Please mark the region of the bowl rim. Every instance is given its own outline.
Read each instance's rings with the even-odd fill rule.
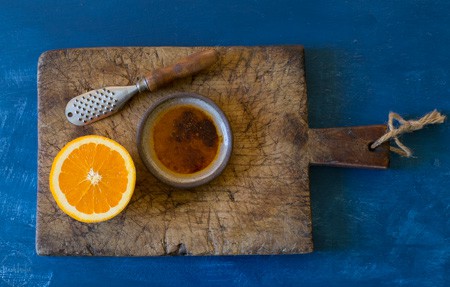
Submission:
[[[140,158],[149,172],[159,180],[171,186],[179,188],[193,188],[207,183],[211,181],[221,174],[227,165],[231,156],[233,145],[233,134],[228,119],[220,107],[211,99],[195,93],[187,92],[177,92],[162,97],[151,104],[143,116],[138,126],[137,137],[137,147]],[[192,180],[188,182],[179,182],[170,180],[161,173],[160,170],[154,168],[149,161],[152,160],[147,157],[143,147],[143,140],[147,121],[151,114],[160,106],[167,102],[178,99],[183,99],[185,98],[193,98],[204,102],[211,107],[218,113],[219,117],[213,117],[214,121],[224,125],[224,133],[226,133],[229,139],[227,147],[224,151],[225,154],[221,162],[216,164],[217,166],[212,173],[205,177]],[[202,110],[201,107],[194,106]]]

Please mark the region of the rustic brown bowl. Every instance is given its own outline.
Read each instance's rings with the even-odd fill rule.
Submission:
[[[205,184],[209,182],[221,174],[228,162],[231,155],[233,138],[231,129],[228,121],[222,110],[211,100],[198,94],[188,93],[177,93],[165,97],[153,104],[147,111],[142,119],[138,129],[137,144],[138,150],[141,158],[147,168],[155,177],[169,185],[179,188],[190,188]],[[205,168],[197,172],[189,174],[181,174],[170,170],[161,163],[157,157],[151,143],[152,139],[151,135],[153,126],[159,115],[168,109],[178,105],[187,105],[192,106],[206,113],[213,121],[219,137],[219,141],[218,150],[214,160]]]

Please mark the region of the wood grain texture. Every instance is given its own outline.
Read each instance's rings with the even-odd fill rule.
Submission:
[[[134,84],[139,76],[147,74],[153,69],[169,65],[178,59],[204,48],[149,47],[63,50],[46,52],[40,57],[38,70],[39,118],[37,238],[36,243],[37,253],[44,255],[106,255],[121,256],[235,254],[283,254],[312,252],[311,220],[308,176],[309,154],[307,150],[307,103],[304,67],[303,48],[299,46],[287,47],[238,47],[216,48],[222,54],[217,64],[193,77],[180,80],[158,92],[138,95],[129,102],[119,114],[85,127],[74,126],[65,119],[64,108],[69,99],[92,89],[104,86]],[[135,139],[137,126],[146,109],[156,100],[166,95],[180,91],[193,92],[209,97],[217,103],[228,117],[234,136],[234,149],[229,164],[222,175],[209,184],[192,190],[177,190],[158,181],[146,170],[138,155]],[[59,210],[48,188],[48,176],[53,158],[68,141],[86,134],[96,134],[109,137],[119,142],[129,151],[135,162],[137,170],[136,190],[128,207],[121,214],[109,221],[96,224],[86,224],[73,220]]]
[[[385,143],[374,150],[370,149],[369,145],[386,133],[386,125],[374,125],[372,126],[346,127],[338,128],[309,129],[308,138],[309,144],[310,162],[314,165],[323,165],[341,167],[370,168],[385,169],[389,166],[389,144]]]
[[[211,49],[192,54],[183,59],[177,60],[176,64],[158,69],[145,76],[147,86],[150,91],[154,92],[159,88],[177,79],[183,78],[187,76],[194,75],[200,71],[209,67],[217,61],[218,55],[217,51]]]
[[[450,122],[401,137],[414,151],[416,158],[406,159],[393,155],[390,171],[366,171],[316,167],[310,168],[311,202],[315,253],[304,256],[217,256],[201,258],[140,258],[136,260],[125,258],[45,258],[35,255],[37,164],[37,59],[43,51],[56,48],[100,45],[117,46],[163,43],[173,45],[225,44],[294,43],[301,41],[305,44],[309,123],[312,128],[386,123],[388,111],[396,111],[410,120],[436,108],[450,114],[450,58],[448,54],[450,47],[450,1],[349,1],[344,3],[340,1],[275,1],[181,1],[19,1],[2,1],[0,35],[0,128],[0,259],[1,263],[0,286],[183,286],[187,287],[220,286],[370,286],[450,286],[450,188],[450,150],[446,143],[450,141]]]
[[[92,89],[108,85],[131,85],[138,81],[138,77],[154,69],[169,65],[178,59],[206,48],[157,47],[133,48],[78,49],[46,52],[39,60],[38,88],[39,92],[39,175],[37,227],[37,253],[52,255],[108,255],[123,256],[262,254],[291,254],[312,252],[312,243],[308,169],[310,164],[358,167],[387,168],[389,150],[386,144],[372,152],[367,146],[385,132],[385,126],[321,129],[309,130],[307,122],[307,102],[303,50],[302,46],[281,46],[277,47],[215,47],[221,56],[217,63],[200,74],[181,80],[158,92],[138,95],[118,114],[85,127],[74,126],[65,119],[64,108],[69,99]],[[213,99],[228,117],[234,137],[234,149],[229,163],[222,175],[207,185],[189,190],[179,190],[161,183],[148,172],[139,157],[136,145],[136,129],[147,108],[161,97],[180,91],[197,93]],[[87,134],[99,134],[118,141],[129,151],[135,162],[137,170],[137,180],[135,194],[125,211],[111,221],[95,224],[84,224],[71,219],[58,209],[48,189],[48,177],[53,158],[66,143],[75,138]]]

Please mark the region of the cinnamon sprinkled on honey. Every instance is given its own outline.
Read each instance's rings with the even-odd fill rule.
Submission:
[[[210,117],[205,112],[191,106],[179,106],[166,111],[156,122],[153,129],[153,134],[154,150],[159,160],[169,169],[175,172],[183,174],[191,174],[202,170],[208,166],[214,159],[218,150],[219,138],[217,132],[216,127]]]

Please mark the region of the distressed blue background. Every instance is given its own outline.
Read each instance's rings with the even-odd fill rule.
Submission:
[[[313,223],[316,252],[309,255],[166,258],[57,258],[37,256],[34,248],[36,218],[37,152],[37,107],[36,68],[39,55],[49,49],[102,46],[221,45],[305,44],[306,62],[311,127],[320,127],[386,123],[388,111],[394,110],[406,117],[417,117],[436,108],[445,113],[450,113],[450,2],[442,0],[430,1],[407,0],[391,1],[166,1],[20,1],[0,0],[0,286],[127,286],[134,285],[179,286],[231,286],[450,286],[450,178],[449,124],[430,127],[411,135],[403,136],[404,142],[414,150],[417,157],[409,160],[393,155],[390,170],[384,171],[339,169],[315,167],[311,169],[311,184]]]

